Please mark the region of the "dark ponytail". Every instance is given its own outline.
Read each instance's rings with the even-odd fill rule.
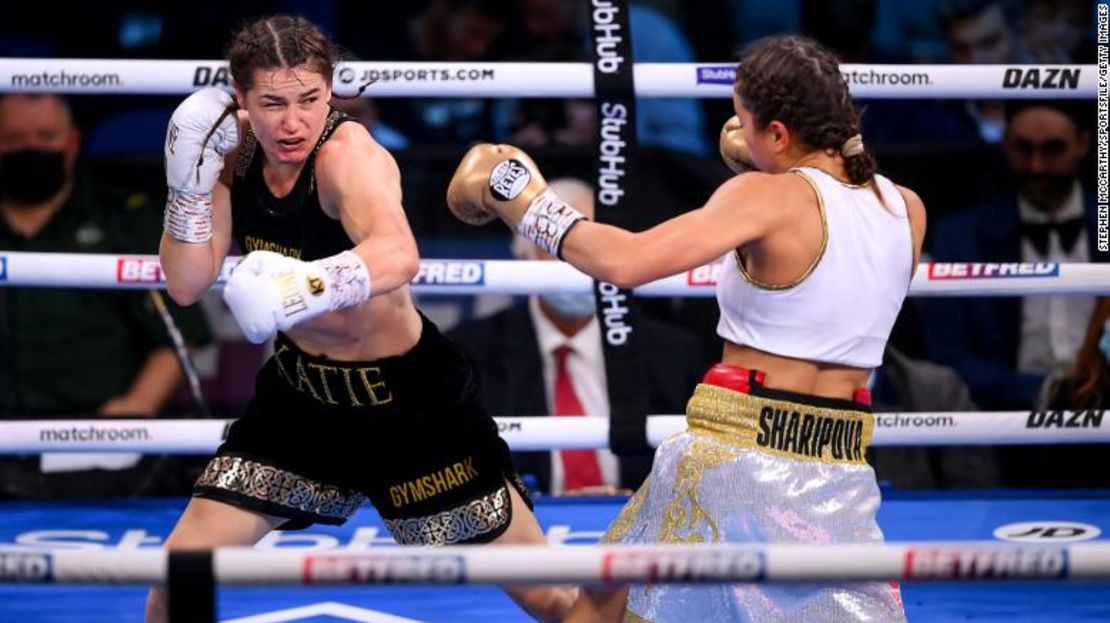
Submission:
[[[841,153],[844,159],[845,169],[851,183],[861,185],[872,183],[877,170],[877,162],[873,154],[867,151],[862,145],[862,138],[859,150],[854,153],[845,147],[853,140],[850,138],[841,149]]]

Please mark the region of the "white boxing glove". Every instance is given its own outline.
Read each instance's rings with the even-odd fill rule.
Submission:
[[[357,305],[370,297],[371,283],[368,269],[360,257],[350,250],[310,263],[269,251],[255,251],[248,254],[233,271],[224,289],[223,297],[249,341],[256,344],[264,342],[276,332],[287,330],[299,323],[331,311]]]
[[[220,175],[225,156],[237,148],[239,141],[239,127],[233,97],[225,91],[211,87],[195,92],[183,101],[174,112],[168,125],[164,150],[168,191],[164,223],[165,230],[176,239],[186,242],[206,243],[212,236],[212,194]]]

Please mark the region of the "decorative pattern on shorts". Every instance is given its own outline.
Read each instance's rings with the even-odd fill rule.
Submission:
[[[720,530],[717,520],[708,512],[699,499],[700,484],[704,472],[736,458],[738,451],[722,443],[696,438],[683,449],[673,487],[675,494],[664,513],[659,542],[664,543],[716,543],[720,541]]]
[[[503,486],[493,492],[446,511],[420,517],[383,520],[397,542],[404,545],[446,545],[460,543],[502,528],[511,520],[511,499],[507,487]]]
[[[217,456],[212,459],[196,482],[196,486],[225,490],[253,499],[328,518],[350,518],[366,501],[366,497],[358,492],[342,489],[300,476],[294,473],[255,461],[235,456]]]
[[[649,475],[626,504],[611,524],[602,539],[602,543],[614,543],[621,542],[633,527],[638,523],[643,523],[643,519],[640,515],[645,502],[650,494],[651,488],[651,479]]]

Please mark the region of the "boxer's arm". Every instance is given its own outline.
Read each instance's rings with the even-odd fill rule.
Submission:
[[[373,296],[389,292],[409,283],[419,270],[419,257],[415,241],[403,209],[399,170],[393,157],[373,140],[361,125],[346,122],[317,154],[316,174],[324,210],[340,220],[347,234],[355,244],[352,250],[365,264],[370,274]]]
[[[221,181],[216,186],[213,192],[213,235],[210,241],[203,243],[188,243],[180,241],[167,233],[163,233],[159,250],[162,271],[167,283],[167,292],[176,303],[185,306],[193,304],[207,291],[220,275],[223,263],[229,251],[231,242],[231,212],[229,187]]]
[[[206,88],[192,94],[181,103],[171,116],[164,147],[168,193],[164,223],[164,232],[160,246],[160,260],[170,296],[181,305],[193,304],[218,278],[231,241],[230,187],[241,137],[245,134],[248,121],[245,111],[235,109],[230,94],[213,88]]]
[[[781,201],[782,191],[770,175],[752,172],[729,179],[714,193],[703,207],[677,216],[643,232],[635,233],[612,226],[590,221],[578,222],[563,239],[562,258],[580,270],[598,279],[623,287],[634,287],[715,261],[731,250],[762,237],[775,226],[783,211],[776,208]]]
[[[479,144],[471,148],[463,158],[450,183],[447,194],[448,208],[462,221],[477,225],[499,217],[525,238],[595,278],[624,287],[631,287],[700,266],[721,257],[725,252],[766,235],[772,226],[785,220],[780,206],[789,187],[774,176],[756,172],[735,177],[725,182],[703,207],[665,222],[645,232],[636,233],[586,220],[582,213],[550,190],[533,160],[520,149],[510,145]]]

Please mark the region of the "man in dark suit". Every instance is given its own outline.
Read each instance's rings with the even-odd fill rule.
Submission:
[[[448,334],[475,363],[484,404],[497,416],[545,416],[549,415],[609,417],[609,402],[599,328],[592,294],[572,295],[530,296],[526,305],[515,306],[490,317],[463,324]],[[652,455],[617,457],[608,451],[519,452],[513,455],[520,474],[536,476],[539,491],[556,494],[638,488],[651,469]],[[684,330],[642,317],[638,321],[637,338],[646,357],[646,378],[644,386],[651,414],[680,414],[705,368],[696,339]],[[593,194],[589,186],[575,180],[553,180],[549,186],[587,215],[592,215]],[[555,260],[529,242],[519,238],[514,241],[514,254],[520,259]]]
[[[943,262],[1087,262],[1100,260],[1095,248],[1097,240],[1096,213],[1093,190],[1084,188],[1078,177],[1079,168],[1090,148],[1090,134],[1084,127],[1084,120],[1094,117],[1082,105],[1065,101],[1015,101],[1009,106],[1003,149],[1017,185],[1017,195],[995,197],[975,209],[957,214],[936,226],[932,233],[933,260]],[[1094,303],[1093,297],[1065,296],[1032,296],[1023,298],[999,297],[936,298],[928,302],[925,320],[929,357],[955,369],[969,385],[975,402],[987,410],[1032,408],[1046,377],[1072,362]]]
[[[869,450],[868,457],[880,482],[888,482],[898,489],[955,489],[1000,486],[1001,482],[996,454],[992,447],[885,447]],[[872,377],[871,389],[878,427],[885,423],[883,412],[971,412],[979,410],[972,400],[967,386],[952,369],[931,362],[910,357],[888,344],[885,350],[883,363]]]

